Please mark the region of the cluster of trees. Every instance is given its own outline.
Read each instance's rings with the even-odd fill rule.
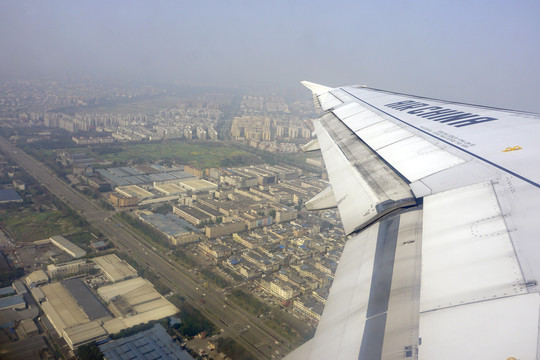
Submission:
[[[261,315],[266,313],[271,309],[267,305],[262,302],[255,297],[239,289],[234,289],[231,293],[230,297],[238,304],[243,308],[257,315]]]
[[[224,288],[230,285],[228,281],[219,275],[209,269],[206,268],[200,271],[201,275],[206,279],[213,282],[214,283],[218,286],[222,288]]]
[[[256,158],[252,156],[245,155],[239,154],[240,155],[235,155],[229,156],[220,161],[220,165],[224,167],[242,166],[256,163]]]
[[[100,200],[99,203],[100,206],[106,210],[113,211],[115,211],[115,209],[113,205],[108,202],[104,200]]]
[[[209,335],[213,334],[216,330],[215,326],[199,312],[199,311],[189,304],[185,302],[183,302],[181,307],[180,316],[182,320],[182,323],[173,325],[173,328],[179,331],[183,336],[188,337],[192,337],[200,333],[205,332]]]
[[[86,188],[81,191],[81,192],[87,196],[93,199],[97,199],[101,196],[100,195],[96,190],[90,188]]]
[[[207,226],[212,226],[215,224],[221,224],[223,220],[222,217],[217,217],[215,223],[214,221],[210,219],[206,220],[202,220],[197,226],[199,228],[203,228]]]
[[[71,173],[71,171],[63,167],[60,162],[56,161],[56,154],[52,151],[41,148],[37,148],[33,147],[34,143],[22,147],[24,151],[33,157],[40,161],[44,163],[50,168],[54,170],[57,175],[67,181],[67,175]]]
[[[273,311],[270,317],[265,322],[266,325],[282,334],[284,336],[289,339],[292,344],[300,345],[313,337],[315,330],[304,321],[293,317],[290,313],[279,311]]]
[[[193,267],[197,265],[197,263],[187,255],[184,251],[180,249],[176,249],[173,253],[176,258],[176,260],[178,260],[185,264],[191,267]]]
[[[22,267],[18,267],[14,269],[6,272],[0,272],[0,287],[5,287],[10,286],[12,282],[21,277],[24,275],[24,268]]]
[[[77,351],[77,355],[78,359],[83,360],[101,360],[103,359],[103,355],[99,349],[99,348],[96,343],[97,342],[91,342],[91,343],[84,345],[78,347]]]
[[[225,354],[232,359],[245,360],[249,360],[254,359],[245,349],[231,338],[227,337],[225,338],[219,338],[217,341],[217,350]]]
[[[147,323],[140,324],[126,329],[124,329],[119,332],[114,334],[110,334],[109,337],[110,339],[115,340],[125,337],[133,335],[139,332],[147,330],[153,327],[156,322],[157,324],[158,320],[154,320]],[[164,324],[163,324],[166,329],[168,321],[166,318],[164,319],[159,320],[159,322],[164,322]]]
[[[171,289],[163,283],[160,279],[160,277],[150,270],[150,268],[143,265],[136,261],[131,257],[125,253],[119,252],[115,254],[120,258],[125,261],[133,267],[141,277],[145,278],[153,284],[156,291],[163,295],[170,293]]]
[[[36,129],[27,129],[30,131],[24,131],[24,129],[18,129],[19,135],[21,136],[16,143],[16,146],[20,147],[27,151],[27,149],[39,149],[39,151],[45,150],[50,150],[72,148],[78,146],[72,140],[72,135],[66,131],[62,129],[55,129],[51,131],[50,137],[40,137],[34,138],[34,141],[30,143],[27,142],[27,137],[34,136],[36,135]],[[83,145],[78,147],[84,147]]]
[[[108,146],[92,147],[92,152],[99,155],[108,154],[114,154],[119,153],[123,151],[123,147],[121,146],[116,146],[112,145],[114,146]]]
[[[167,214],[172,212],[172,205],[168,204],[163,204],[154,209],[155,214],[156,213],[158,213],[163,215],[167,215]]]

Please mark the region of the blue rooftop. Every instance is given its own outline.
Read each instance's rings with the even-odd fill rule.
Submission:
[[[21,305],[25,305],[25,302],[22,294],[18,294],[16,295],[10,296],[8,297],[0,298],[0,309],[5,309],[19,304]]]
[[[7,286],[9,287],[0,288],[0,296],[4,296],[6,295],[13,294],[15,293],[14,289],[11,286]]]
[[[15,190],[0,190],[0,203],[4,202],[21,201],[23,200]]]

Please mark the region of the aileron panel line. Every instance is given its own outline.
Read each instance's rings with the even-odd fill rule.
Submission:
[[[417,136],[405,138],[379,150],[379,155],[392,165],[411,182],[416,181],[425,177],[463,163],[464,160]]]
[[[418,359],[422,360],[489,359],[537,359],[537,351],[540,298],[539,293],[530,293],[463,305],[420,314],[420,332],[421,342]]]
[[[349,127],[352,131],[356,133],[358,131],[374,124],[379,123],[385,120],[379,116],[371,111],[366,111],[364,112],[358,113],[349,117],[342,119],[343,123]]]
[[[523,277],[491,182],[487,182],[464,187],[424,197],[424,222],[422,249],[423,262],[422,266],[421,311],[426,311],[507,296],[521,294],[527,292]]]
[[[327,92],[317,96],[322,109],[326,111],[336,107],[342,104],[343,102],[332,94],[331,92]]]

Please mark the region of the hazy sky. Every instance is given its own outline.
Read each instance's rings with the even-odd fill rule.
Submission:
[[[222,0],[164,1],[54,1],[18,1],[0,0],[0,77],[11,76],[29,77],[84,74],[141,80],[207,84],[296,86],[301,79],[333,86],[358,84],[428,96],[540,112],[540,1],[459,0],[445,1],[422,0],[398,1],[375,0],[367,1]]]

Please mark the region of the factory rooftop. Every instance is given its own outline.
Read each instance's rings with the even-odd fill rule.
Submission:
[[[92,259],[100,268],[110,281],[115,282],[124,280],[133,277],[137,276],[136,270],[132,268],[129,264],[124,261],[120,259],[114,254],[109,254],[104,256],[98,257]]]
[[[56,246],[70,255],[75,258],[79,258],[84,256],[86,255],[86,251],[85,251],[68,240],[62,236],[57,235],[59,236],[54,236],[50,238],[51,242]]]

